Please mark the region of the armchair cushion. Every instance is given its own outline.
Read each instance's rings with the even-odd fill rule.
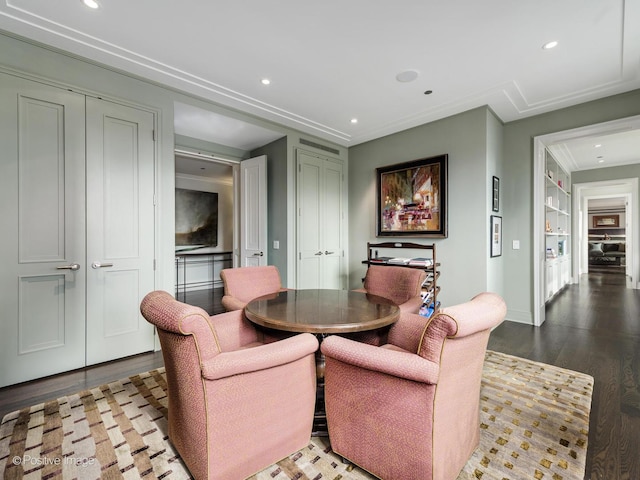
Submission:
[[[423,270],[405,267],[372,265],[368,269],[365,278],[363,287],[366,292],[386,298],[390,300],[402,308],[404,304],[412,300],[416,303],[415,309],[416,314],[422,302],[422,298],[420,297],[422,284],[426,278],[426,274]],[[411,304],[412,312],[415,305]]]
[[[282,286],[278,269],[274,266],[264,266],[246,267],[223,269],[220,274],[224,287],[224,295],[222,299],[222,304],[227,311],[238,310],[242,309],[252,300],[263,295],[285,290]]]

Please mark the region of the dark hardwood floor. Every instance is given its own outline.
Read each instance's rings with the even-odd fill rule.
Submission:
[[[545,324],[539,328],[506,321],[492,333],[489,344],[490,349],[586,373],[595,379],[590,422],[589,440],[585,480],[640,480],[640,291],[625,288],[625,275],[599,272],[583,276],[579,284],[568,286],[548,305]],[[116,380],[163,365],[161,352],[154,352],[136,356],[6,388],[0,389],[0,417],[11,411]],[[220,298],[221,290],[213,291],[190,292],[185,301],[201,306],[211,314],[221,312]]]
[[[547,307],[545,324],[539,328],[506,321],[492,333],[489,344],[490,349],[589,374],[594,377],[594,384],[585,479],[596,480],[640,480],[640,291],[625,288],[625,277],[623,273],[591,273],[583,276],[579,284],[567,286]]]

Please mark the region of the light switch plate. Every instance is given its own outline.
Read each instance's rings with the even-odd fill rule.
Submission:
[[[512,247],[515,251],[516,250],[520,249],[520,244],[519,240],[513,240],[512,243]]]

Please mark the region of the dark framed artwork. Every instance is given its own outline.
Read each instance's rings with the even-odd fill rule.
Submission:
[[[175,188],[175,244],[177,250],[181,250],[217,246],[218,242],[218,193]]]
[[[377,168],[377,199],[376,218],[377,236],[394,236],[447,237],[447,171],[448,155],[443,155]]]
[[[620,218],[619,214],[610,214],[608,215],[593,215],[593,228],[607,228],[605,227],[614,228],[619,228],[619,218]]]
[[[500,185],[500,181],[498,177],[494,176],[492,178],[492,209],[495,213],[499,211],[499,205]]]
[[[493,257],[501,256],[502,252],[502,217],[493,215],[490,218],[490,239],[491,251],[490,256]]]

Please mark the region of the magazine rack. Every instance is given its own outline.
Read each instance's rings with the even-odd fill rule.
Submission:
[[[363,261],[367,268],[371,265],[392,266],[399,266],[408,268],[421,269],[425,271],[427,276],[422,286],[423,305],[420,310],[420,314],[430,316],[439,309],[440,304],[437,299],[440,288],[437,284],[437,280],[440,275],[439,266],[436,257],[436,244],[425,245],[409,242],[391,242],[375,243],[367,242],[367,260]],[[405,257],[392,254],[398,254],[397,249],[414,250],[425,250],[429,252],[425,256],[415,257]]]

